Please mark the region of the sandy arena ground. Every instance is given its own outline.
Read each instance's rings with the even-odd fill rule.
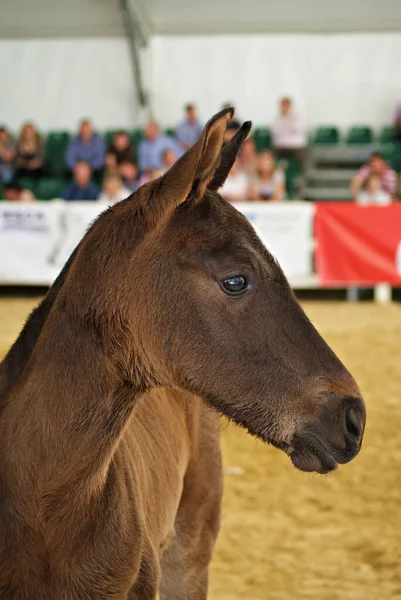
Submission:
[[[212,568],[209,599],[218,600],[401,600],[401,305],[378,306],[371,304],[322,303],[306,302],[304,306],[307,313],[357,379],[367,401],[368,419],[365,440],[361,454],[350,464],[339,468],[338,472],[326,477],[303,474],[294,469],[285,455],[257,441],[231,425],[224,428],[223,441],[226,473],[222,531],[217,545]],[[31,299],[0,299],[0,354],[4,354],[16,336],[29,311],[36,301]]]

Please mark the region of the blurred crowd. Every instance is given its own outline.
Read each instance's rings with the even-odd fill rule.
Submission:
[[[188,103],[183,119],[170,134],[163,132],[156,121],[149,121],[144,128],[143,137],[135,144],[127,131],[121,130],[116,132],[108,144],[103,136],[96,132],[93,124],[88,118],[81,121],[77,134],[69,140],[64,159],[62,199],[66,201],[82,201],[97,200],[113,203],[124,198],[144,184],[159,177],[169,169],[181,155],[199,139],[202,129],[196,106]],[[224,186],[223,193],[230,202],[247,201],[280,201],[286,198],[285,159],[295,160],[301,175],[306,171],[308,136],[302,119],[296,110],[290,98],[282,98],[279,103],[278,114],[272,126],[272,148],[257,152],[254,139],[250,136],[246,140]],[[3,188],[3,198],[10,200],[35,200],[33,193],[23,187],[26,178],[33,180],[53,176],[45,160],[45,143],[40,133],[33,123],[25,123],[15,141],[6,127],[0,127],[0,182]],[[351,189],[354,199],[361,204],[376,203],[387,203],[396,196],[399,184],[397,175],[379,153],[374,153],[366,164],[355,175],[351,183]],[[241,125],[235,113],[227,128],[225,142],[229,141]],[[395,116],[397,135],[401,142],[401,104]]]

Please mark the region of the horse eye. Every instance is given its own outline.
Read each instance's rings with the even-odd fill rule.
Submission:
[[[223,290],[227,293],[231,295],[238,295],[244,292],[248,289],[248,284],[247,280],[244,276],[240,275],[236,275],[224,279],[222,283]]]

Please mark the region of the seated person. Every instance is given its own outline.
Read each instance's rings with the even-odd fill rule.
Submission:
[[[255,174],[251,179],[249,191],[249,196],[251,200],[266,201],[280,201],[284,199],[285,193],[285,177],[282,171],[276,166],[274,154],[270,151],[264,151],[257,156]]]
[[[199,138],[201,134],[202,128],[200,124],[198,119],[196,106],[192,104],[188,104],[185,108],[186,116],[185,120],[177,127],[176,132],[176,137],[177,139],[185,150],[189,149]]]
[[[157,123],[151,120],[147,125],[144,132],[144,138],[138,143],[138,165],[140,173],[144,173],[148,170],[161,170],[163,166],[163,153],[167,150],[174,150],[178,159],[183,155],[184,151],[179,142],[174,138],[161,132]]]
[[[43,175],[44,147],[43,141],[36,127],[31,123],[26,123],[22,128],[19,135],[16,147],[15,162],[15,177],[17,181],[21,178],[32,178],[37,179]]]
[[[13,161],[15,154],[15,147],[10,135],[6,127],[0,127],[0,183],[8,183],[12,179],[14,171],[13,166]]]
[[[61,198],[67,201],[92,201],[97,200],[100,192],[99,186],[95,182],[91,181],[92,173],[89,165],[84,161],[79,161],[74,165],[73,173],[74,181],[65,187],[61,195]]]
[[[358,193],[356,200],[357,204],[365,206],[368,205],[386,205],[391,203],[391,195],[386,191],[382,187],[382,183],[381,179],[378,175],[373,173],[368,178],[365,182],[363,189]]]
[[[250,174],[254,172],[256,167],[257,154],[256,153],[255,142],[252,137],[248,137],[243,143],[239,153],[239,157],[243,168],[246,172]]]
[[[99,135],[94,132],[91,122],[86,119],[81,121],[78,135],[72,138],[69,143],[66,154],[66,163],[69,170],[73,172],[75,165],[79,162],[87,162],[95,177],[101,177],[105,165],[106,157],[106,148],[104,139]]]
[[[131,195],[131,190],[125,187],[119,175],[115,174],[109,174],[104,177],[103,183],[103,188],[98,198],[99,202],[106,202],[110,204],[114,204],[120,201],[125,199]]]
[[[163,154],[163,159],[162,168],[161,170],[163,174],[177,161],[177,157],[175,151],[170,149],[166,150]]]
[[[4,199],[9,201],[24,202],[31,202],[36,200],[36,199],[32,191],[27,189],[22,188],[16,181],[9,181],[4,187],[3,191],[3,195]]]
[[[243,169],[239,158],[237,157],[225,182],[220,192],[224,198],[230,202],[242,202],[247,200],[248,189],[249,183],[247,174]]]
[[[379,176],[381,183],[381,188],[385,191],[389,193],[392,198],[395,194],[397,189],[397,174],[388,164],[379,152],[374,152],[367,163],[359,170],[351,181],[350,187],[353,197],[356,198],[369,177],[373,174]]]
[[[305,127],[299,115],[294,111],[292,100],[286,97],[280,100],[279,114],[272,126],[273,141],[273,145],[275,153],[278,158],[294,158],[300,166],[302,172],[304,172],[306,167],[307,149],[307,136]]]
[[[135,153],[134,148],[127,133],[121,130],[115,134],[112,141],[107,150],[106,165],[109,171],[113,171],[123,162],[134,162],[135,158]]]
[[[122,179],[124,186],[132,192],[137,190],[138,185],[138,178],[137,180],[138,174],[137,167],[135,163],[127,161],[122,161],[118,168],[118,172]]]

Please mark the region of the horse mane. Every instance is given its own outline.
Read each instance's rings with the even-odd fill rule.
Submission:
[[[66,278],[78,252],[80,244],[77,245],[45,296],[38,306],[33,309],[25,323],[18,337],[4,358],[0,365],[0,398],[5,397],[24,369],[31,355],[49,314],[63,285]]]

